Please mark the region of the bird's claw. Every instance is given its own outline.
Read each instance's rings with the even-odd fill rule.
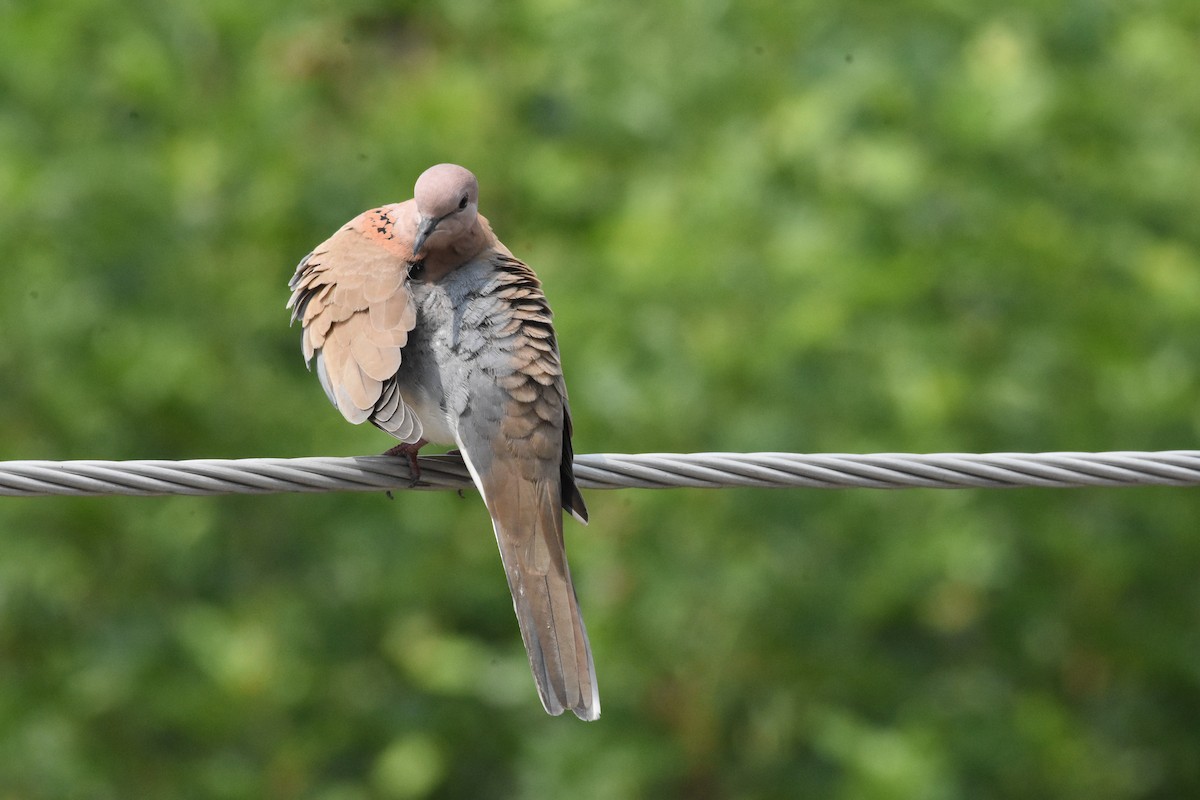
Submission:
[[[420,438],[417,442],[400,444],[387,450],[383,455],[387,456],[407,458],[411,479],[409,488],[414,488],[420,483],[421,471],[418,460],[418,452],[429,442]]]

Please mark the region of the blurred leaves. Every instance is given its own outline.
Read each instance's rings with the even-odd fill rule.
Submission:
[[[302,364],[284,307],[286,278],[306,251],[364,208],[409,197],[414,176],[436,161],[462,162],[481,176],[483,210],[512,249],[538,269],[556,311],[581,452],[701,450],[918,451],[1188,449],[1200,433],[1200,11],[1182,0],[957,7],[929,0],[882,4],[480,2],[208,3],[0,2],[0,241],[9,255],[0,308],[0,458],[165,458],[372,453],[389,446],[378,432],[342,423]],[[592,492],[592,526],[567,525],[572,562],[595,649],[605,712],[596,726],[545,717],[537,703],[484,513],[475,497],[398,495],[0,501],[0,797],[848,797],[1181,797],[1200,791],[1197,499],[1181,489],[986,492]]]

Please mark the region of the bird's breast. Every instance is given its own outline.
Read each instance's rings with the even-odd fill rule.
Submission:
[[[395,378],[404,403],[416,414],[421,423],[423,439],[436,444],[451,444],[455,442],[455,429],[448,401],[447,377],[445,370],[449,354],[445,344],[444,322],[449,310],[444,299],[426,284],[414,282],[411,287],[417,314],[416,323],[402,352],[401,364]]]
[[[496,380],[512,372],[511,335],[500,335],[511,318],[504,302],[489,290],[494,283],[494,275],[484,264],[469,263],[436,283],[412,282],[411,289],[417,312],[417,321],[403,352],[401,367],[397,376],[402,397],[422,422],[425,439],[434,442],[455,442],[459,426],[467,415],[473,414],[472,424],[481,424],[480,414],[491,418],[506,400]]]

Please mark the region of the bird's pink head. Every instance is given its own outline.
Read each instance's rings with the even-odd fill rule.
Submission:
[[[450,243],[472,228],[476,222],[478,211],[478,181],[470,171],[458,165],[445,163],[432,166],[419,176],[414,187],[414,195],[418,216],[418,227],[412,254],[417,255],[436,233],[438,239]]]

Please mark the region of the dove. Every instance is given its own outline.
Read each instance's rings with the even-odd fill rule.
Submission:
[[[402,443],[388,452],[409,457],[415,468],[417,451],[428,442],[457,447],[489,512],[536,686],[545,711],[556,716],[568,709],[585,721],[599,718],[600,707],[593,657],[566,559],[563,534],[563,509],[585,524],[588,512],[573,475],[572,426],[552,315],[536,274],[499,241],[486,218],[478,213],[478,181],[470,171],[454,164],[438,164],[418,176],[412,199],[363,212],[303,258],[289,284],[292,321],[302,324],[302,352],[331,402],[350,423],[370,422]]]

